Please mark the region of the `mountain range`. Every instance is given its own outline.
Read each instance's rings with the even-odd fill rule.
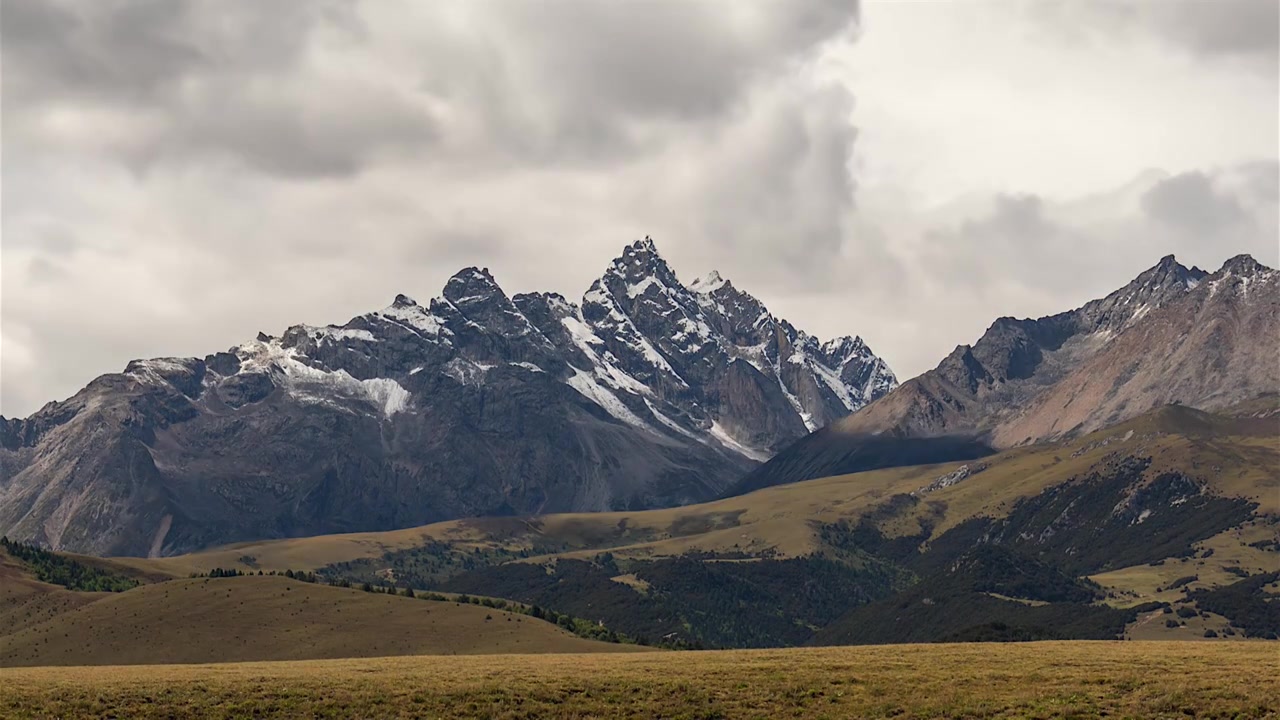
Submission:
[[[771,313],[760,301],[714,273],[684,285],[647,237],[626,247],[576,304],[554,293],[505,294],[487,269],[466,268],[449,279],[441,295],[425,305],[399,294],[390,306],[332,327],[296,326],[202,358],[162,358],[130,362],[122,373],[100,376],[69,400],[50,403],[26,419],[0,419],[0,533],[57,549],[105,555],[164,555],[240,540],[398,528],[458,517],[641,508],[687,504],[717,497],[746,472],[801,437],[862,408],[898,386],[888,366],[857,336],[821,342]]]
[[[821,344],[715,274],[682,284],[648,239],[628,246],[576,304],[554,294],[506,295],[485,269],[465,268],[426,306],[400,295],[390,306],[334,327],[299,326],[205,357],[137,361],[25,419],[0,422],[0,588],[0,663],[184,661],[412,652],[601,649],[520,621],[549,619],[581,637],[676,648],[1067,639],[1275,638],[1280,631],[1280,454],[1279,273],[1241,255],[1211,274],[1166,257],[1122,288],[1077,309],[1038,319],[999,318],[975,344],[958,347],[934,369],[901,384],[856,337]],[[156,637],[122,642],[119,608],[155,608],[158,621],[194,634],[215,604],[239,633],[247,616],[270,626],[268,641],[209,650]],[[293,642],[294,631],[323,624],[328,634],[388,622],[429,637],[438,621],[462,633],[387,646],[363,633],[319,645]],[[389,603],[415,595],[441,601],[448,618]],[[298,582],[327,583],[321,615],[314,613]],[[459,610],[469,604],[513,611],[500,625]],[[93,558],[65,551],[150,557]]]
[[[1280,389],[1280,273],[1243,254],[1230,259],[1215,273],[1183,266],[1170,255],[1123,287],[1077,309],[1037,319],[998,318],[975,344],[958,346],[932,370],[910,380],[862,410],[802,439],[744,478],[729,491],[730,495],[774,485],[892,465],[976,458],[989,451],[1076,436],[1107,427],[1165,405],[1180,404],[1207,410],[1221,409]]]

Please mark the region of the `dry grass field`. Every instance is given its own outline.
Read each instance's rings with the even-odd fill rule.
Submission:
[[[0,550],[0,642],[10,633],[45,622],[82,606],[110,596],[106,593],[75,592],[35,580],[23,565]]]
[[[199,663],[418,655],[459,655],[483,653],[578,653],[639,651],[643,648],[581,639],[546,621],[481,606],[428,601],[300,582],[280,577],[187,579],[142,586],[122,593],[74,593],[28,580],[32,588],[43,586],[44,593],[0,594],[0,666]]]
[[[786,718],[1280,718],[1280,652],[1264,643],[1067,642],[999,645],[935,645],[598,655],[415,657],[240,664],[133,667],[26,668],[0,670],[0,716],[8,718],[134,717],[139,718],[337,717],[392,718],[686,718],[691,719]]]

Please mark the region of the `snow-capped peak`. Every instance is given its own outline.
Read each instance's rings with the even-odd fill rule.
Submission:
[[[858,336],[842,336],[828,341],[822,344],[821,349],[822,354],[832,362],[834,367],[838,369],[852,360],[870,355],[870,351],[865,342]]]
[[[651,278],[670,288],[679,287],[683,288],[665,260],[658,251],[652,239],[646,236],[643,240],[636,241],[626,246],[621,255],[615,258],[601,280],[607,288],[614,285],[610,278],[621,278],[625,284],[633,286]]]
[[[727,284],[718,271],[713,270],[709,273],[691,282],[688,288],[696,293],[703,294],[710,294],[723,287]]]

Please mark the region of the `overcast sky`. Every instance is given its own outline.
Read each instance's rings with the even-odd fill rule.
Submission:
[[[822,336],[859,333],[904,380],[933,366],[958,343],[973,342],[997,315],[1036,316],[1069,309],[1118,287],[1168,253],[1211,270],[1241,251],[1278,265],[1277,0],[865,3],[831,1],[433,2],[281,0],[1,0],[3,188],[0,257],[0,413],[21,417],[138,357],[206,354],[297,323],[337,323],[387,305],[399,291],[426,301],[464,265],[489,266],[508,293],[554,289],[576,300],[625,243],[649,233],[685,281],[715,268],[802,328]]]

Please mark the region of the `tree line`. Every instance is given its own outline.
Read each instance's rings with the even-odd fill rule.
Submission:
[[[0,538],[0,546],[11,556],[29,568],[40,581],[65,587],[70,590],[89,592],[119,592],[133,588],[139,584],[137,580],[96,568],[34,545],[12,540],[5,536]]]

